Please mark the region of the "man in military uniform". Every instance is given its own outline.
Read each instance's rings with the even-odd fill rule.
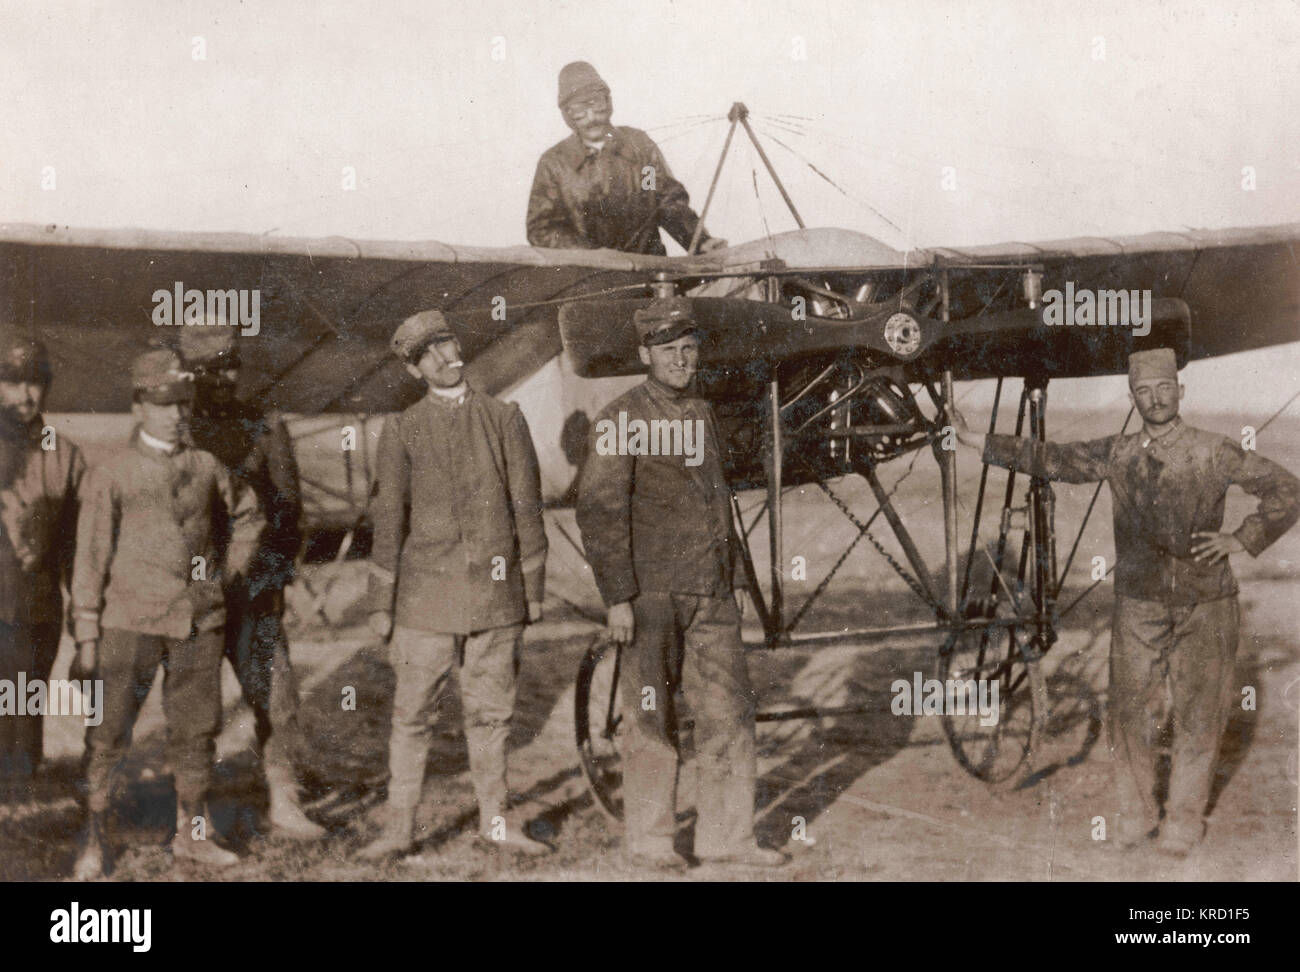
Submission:
[[[40,341],[7,325],[0,328],[0,679],[14,683],[22,672],[28,681],[48,682],[58,648],[63,612],[60,582],[70,576],[76,528],[78,494],[86,466],[78,446],[45,425],[41,412],[53,375],[46,348]],[[25,790],[42,757],[43,717],[38,715],[0,717],[0,798],[8,789]]]
[[[525,419],[517,405],[503,403],[469,388],[464,380],[459,345],[445,317],[438,311],[425,311],[406,320],[393,335],[392,351],[429,389],[424,399],[384,423],[377,456],[378,492],[370,508],[374,525],[372,627],[382,638],[392,633],[390,652],[396,675],[389,762],[388,819],[382,834],[360,852],[367,860],[405,853],[413,847],[415,813],[421,792],[439,693],[457,664],[472,781],[479,808],[479,832],[489,845],[534,854],[549,852],[507,817],[506,743],[512,715],[524,622],[541,620],[547,542],[543,520],[539,467]]]
[[[645,132],[631,127],[610,125],[612,106],[609,88],[589,63],[574,62],[564,66],[559,75],[559,108],[572,134],[543,153],[536,170],[527,212],[527,239],[532,246],[552,248],[610,248],[630,253],[667,254],[658,231],[661,226],[684,248],[688,248],[700,218],[690,209],[687,190],[673,177],[659,148]],[[699,251],[726,247],[726,241],[701,233]]]
[[[178,347],[185,367],[195,374],[195,395],[190,422],[191,439],[195,447],[211,453],[224,463],[236,483],[251,487],[268,524],[249,575],[227,587],[226,653],[255,719],[255,733],[268,784],[270,822],[276,834],[301,839],[319,838],[326,832],[301,812],[294,762],[301,745],[298,695],[283,624],[284,588],[291,580],[300,543],[301,495],[298,468],[283,419],[235,396],[240,362],[234,327],[208,322],[183,327]]]
[[[640,358],[649,368],[648,379],[608,405],[593,426],[592,445],[580,477],[577,521],[598,588],[608,610],[609,635],[622,645],[622,698],[630,733],[623,754],[626,851],[632,864],[676,870],[686,863],[674,851],[677,770],[675,692],[680,687],[694,716],[699,786],[694,853],[701,861],[764,866],[780,866],[787,856],[756,845],[753,829],[756,770],[754,701],[740,631],[744,578],[730,512],[730,491],[721,467],[719,434],[711,406],[694,392],[700,345],[687,300],[657,300],[635,314]],[[635,422],[649,429],[680,427],[682,448],[633,447]],[[615,447],[609,429],[627,427],[628,448]],[[694,455],[686,455],[687,435],[693,436]]]
[[[1216,756],[1236,692],[1233,679],[1239,620],[1238,591],[1228,555],[1244,552],[1257,556],[1300,518],[1300,481],[1274,463],[1224,437],[1185,425],[1177,413],[1185,390],[1178,380],[1175,351],[1164,348],[1132,353],[1129,364],[1130,396],[1144,423],[1140,432],[1069,444],[1038,443],[1010,436],[972,433],[959,415],[954,416],[960,442],[982,451],[985,462],[1064,482],[1107,481],[1112,493],[1116,550],[1114,611],[1110,655],[1109,732],[1120,814],[1111,838],[1124,848],[1141,844],[1159,826],[1158,851],[1183,857],[1201,840]],[[1156,800],[1156,740],[1164,720],[1167,693],[1172,706],[1173,738],[1163,824]],[[1234,483],[1261,502],[1233,533],[1222,532],[1225,493]]]
[[[163,705],[167,723],[167,761],[174,774],[177,794],[177,831],[171,845],[174,857],[214,866],[234,865],[239,858],[212,842],[206,802],[221,714],[220,673],[225,615],[223,581],[248,576],[264,523],[251,489],[237,487],[217,457],[188,445],[185,426],[193,396],[193,379],[172,350],[154,350],[140,355],[132,366],[133,412],[139,423],[129,443],[89,473],[78,522],[76,557],[71,590],[78,669],[103,683],[102,722],[87,729],[86,776],[89,820],[74,874],[79,879],[97,878],[112,867],[105,822],[116,773],[127,752],[136,718],[161,663],[165,671]]]

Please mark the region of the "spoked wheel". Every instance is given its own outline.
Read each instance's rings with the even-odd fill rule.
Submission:
[[[987,625],[977,623],[953,629],[940,655],[939,680],[944,689],[943,724],[952,751],[962,767],[976,777],[990,783],[1004,782],[1032,765],[1032,758],[1048,708],[1046,688],[1033,638],[1013,619],[994,619]]]
[[[583,774],[598,806],[612,820],[621,820],[623,812],[621,751],[627,731],[618,686],[621,651],[618,645],[602,637],[593,643],[580,664],[575,691],[575,718],[576,740]]]
[[[954,755],[966,770],[989,783],[1000,783],[1031,767],[1042,727],[1047,723],[1049,702],[1040,659],[1056,640],[1056,563],[1053,490],[1046,478],[1030,477],[1023,508],[1014,506],[1016,475],[1009,472],[1002,506],[996,553],[991,555],[979,542],[979,524],[988,472],[987,465],[981,476],[961,605],[939,657],[939,680],[944,691],[943,725]],[[1045,440],[1045,382],[1025,382],[1015,432],[1020,435],[1027,418],[1031,440]],[[968,598],[972,569],[978,562],[987,597]],[[1013,532],[1021,534],[1017,562],[1007,565]]]

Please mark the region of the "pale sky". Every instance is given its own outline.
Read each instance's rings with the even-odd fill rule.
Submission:
[[[742,100],[808,225],[854,228],[896,247],[969,244],[1300,221],[1300,6],[1295,2],[1099,2],[755,0],[514,0],[355,2],[165,0],[35,3],[1,0],[0,70],[8,83],[0,107],[0,222],[441,241],[485,245],[522,244],[527,196],[538,154],[567,133],[555,103],[557,69],[572,59],[591,60],[613,90],[614,122],[649,129],[699,208],[724,138],[728,106]],[[738,135],[708,221],[711,232],[739,242],[795,226],[743,138]],[[1294,344],[1245,372],[1281,374],[1267,401],[1285,401],[1300,367]],[[342,187],[349,166],[357,188]],[[949,165],[956,189],[942,186]]]
[[[27,3],[0,3],[0,66],[9,85],[0,106],[4,166],[0,173],[0,220],[25,222],[445,241],[489,245],[521,244],[526,198],[538,154],[567,133],[555,104],[556,72],[569,59],[590,59],[612,88],[616,122],[650,130],[699,207],[722,144],[729,104],[743,100],[808,225],[844,225],[896,245],[936,245],[1300,221],[1300,113],[1300,10],[1295,2],[940,2],[573,0],[242,3],[196,0]],[[729,162],[709,222],[713,232],[741,242],[794,224],[772,189],[745,143]],[[944,166],[955,168],[956,190],[942,188]],[[356,170],[356,190],[341,187],[347,166]],[[54,167],[55,189],[41,189],[46,167]],[[1254,169],[1255,190],[1241,187],[1247,165]]]

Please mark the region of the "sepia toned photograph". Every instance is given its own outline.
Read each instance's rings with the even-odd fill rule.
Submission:
[[[929,0],[289,1],[0,1],[3,163],[0,167],[0,878],[7,882],[1296,882],[1300,708],[1300,125],[1300,9],[1295,2]],[[1165,896],[1112,930],[1250,941],[1248,914],[1164,914]],[[110,941],[107,925],[68,895],[51,941]]]

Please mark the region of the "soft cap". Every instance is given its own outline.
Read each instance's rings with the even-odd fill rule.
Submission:
[[[646,347],[667,343],[687,334],[698,330],[693,319],[691,302],[684,297],[654,299],[650,304],[636,311],[633,318],[639,342]]]
[[[167,349],[155,349],[139,355],[132,364],[131,375],[133,389],[147,400],[155,404],[167,404],[192,401],[194,393],[194,375],[190,372],[183,370],[180,358],[175,352]]]
[[[576,61],[566,65],[560,70],[558,88],[558,104],[561,109],[571,100],[580,95],[600,90],[609,93],[609,88],[591,64],[584,61]]]
[[[223,364],[229,367],[238,367],[238,359],[235,331],[233,327],[222,326],[185,325],[181,332],[179,342],[179,351],[186,365],[192,367],[198,367]]]
[[[47,350],[44,344],[32,335],[10,327],[2,327],[0,331],[0,380],[16,382],[37,382],[48,385],[53,376]]]
[[[1169,347],[1132,352],[1129,357],[1129,379],[1130,385],[1142,379],[1163,378],[1177,379],[1177,360],[1175,351]]]
[[[437,309],[420,312],[406,319],[395,331],[390,343],[391,352],[405,363],[418,359],[426,348],[436,340],[443,337],[454,337],[454,333],[446,317]]]

